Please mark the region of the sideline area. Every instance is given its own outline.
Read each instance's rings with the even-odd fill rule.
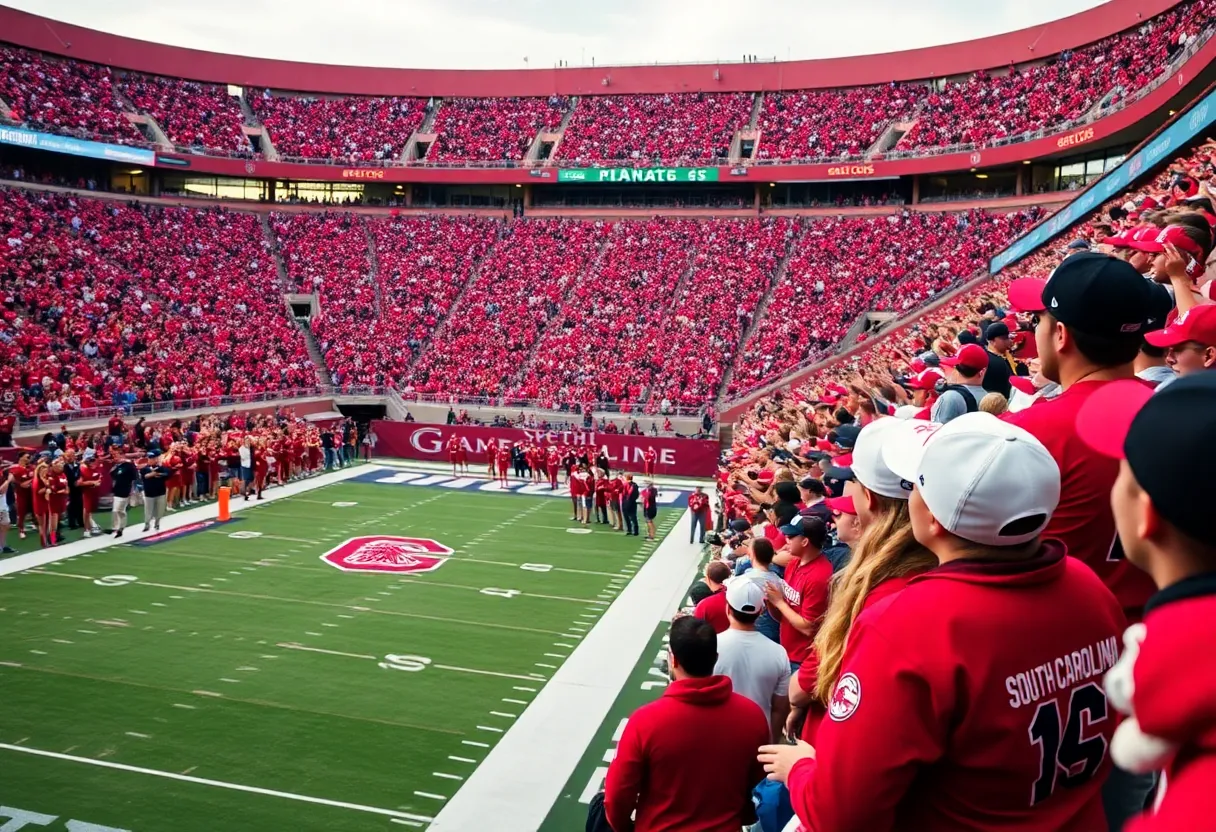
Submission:
[[[139,542],[145,538],[160,535],[191,525],[216,520],[217,504],[211,501],[201,505],[167,514],[162,518],[159,531],[142,532],[139,526],[128,526],[122,538],[116,539],[107,535],[82,539],[0,560],[0,577],[80,556],[88,557],[93,553],[115,546]],[[230,500],[230,514],[235,515],[250,508],[305,493],[312,490],[355,478],[371,470],[365,462],[267,489],[261,501],[248,501],[235,497]],[[109,517],[108,511],[97,514],[99,521]]]
[[[495,832],[534,832],[541,826],[632,673],[639,657],[649,649],[658,622],[669,619],[679,608],[702,560],[702,547],[682,540],[690,532],[691,516],[686,511],[637,574],[455,796],[446,805],[429,828],[432,832],[459,832],[486,827],[487,810],[493,814]]]

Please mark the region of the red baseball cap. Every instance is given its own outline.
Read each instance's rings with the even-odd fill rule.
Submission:
[[[1153,236],[1147,235],[1134,240],[1129,244],[1132,248],[1142,251],[1153,253],[1158,253],[1164,251],[1167,245],[1171,245],[1199,260],[1203,258],[1203,251],[1201,245],[1186,234],[1182,226],[1172,225],[1166,227]]]
[[[907,387],[916,390],[920,390],[931,391],[935,389],[938,381],[944,380],[944,376],[940,371],[933,369],[927,369],[922,372],[910,378],[906,383]]]
[[[1192,341],[1208,346],[1216,346],[1216,305],[1208,304],[1195,307],[1181,314],[1164,329],[1146,333],[1145,340],[1151,345],[1162,348],[1174,347]]]
[[[853,496],[842,496],[840,497],[834,497],[824,500],[824,503],[831,511],[849,515],[856,515],[857,511],[855,507]]]
[[[961,366],[976,370],[986,369],[989,365],[987,352],[981,347],[975,344],[967,344],[962,347],[955,356],[941,359],[941,365],[947,367],[954,367]]]
[[[760,483],[769,483],[773,481],[775,475],[772,470],[767,469],[759,472],[757,478]]]
[[[1042,299],[1043,292],[1048,281],[1038,278],[1025,278],[1012,281],[1008,288],[1008,299],[1010,306],[1019,312],[1030,313],[1043,311],[1046,307]]]

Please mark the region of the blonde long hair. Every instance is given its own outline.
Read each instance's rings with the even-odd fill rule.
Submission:
[[[815,697],[825,705],[829,702],[839,676],[847,640],[854,622],[864,608],[865,601],[873,589],[887,579],[925,571],[938,565],[936,557],[914,539],[907,502],[872,494],[877,503],[876,517],[867,527],[853,552],[848,566],[834,579],[828,609],[813,644],[819,661]]]

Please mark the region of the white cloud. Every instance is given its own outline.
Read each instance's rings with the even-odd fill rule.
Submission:
[[[6,0],[11,7],[88,27],[152,41],[222,52],[320,63],[402,67],[485,68],[525,67],[548,67],[563,59],[573,67],[594,60],[597,65],[739,59],[744,53],[783,60],[884,52],[976,38],[1030,26],[1096,6],[1102,0],[993,0],[981,4],[968,0],[875,0],[857,5],[796,0],[755,0],[745,3],[710,0],[378,0],[338,4],[319,0],[209,0],[204,4],[182,0],[126,0],[122,4],[84,0]]]

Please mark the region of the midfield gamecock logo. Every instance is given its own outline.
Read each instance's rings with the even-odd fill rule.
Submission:
[[[398,573],[413,573],[433,571],[442,565],[453,550],[432,539],[394,536],[368,536],[352,538],[321,556],[322,560],[337,568],[347,571],[364,571]]]

